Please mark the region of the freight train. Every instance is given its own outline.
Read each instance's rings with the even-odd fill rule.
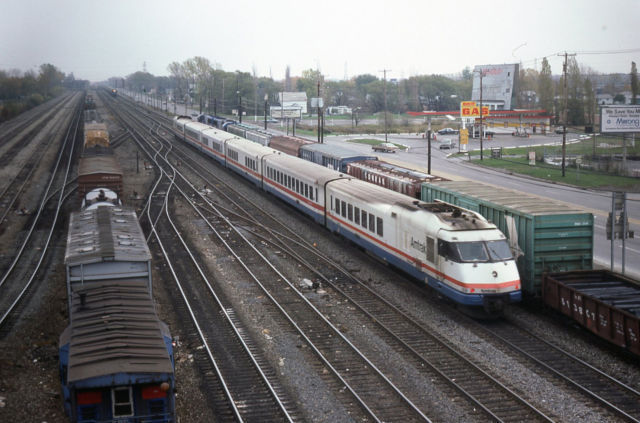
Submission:
[[[259,188],[276,196],[304,213],[320,224],[352,241],[380,258],[430,286],[440,294],[461,305],[483,309],[488,313],[498,312],[506,304],[520,301],[521,295],[519,275],[504,234],[478,213],[445,203],[426,203],[401,194],[354,178],[341,172],[306,161],[184,117],[177,116],[173,122],[176,138],[192,146],[250,181]]]
[[[175,384],[172,340],[167,325],[158,319],[152,295],[151,255],[134,210],[122,207],[119,200],[120,196],[109,183],[103,184],[101,178],[89,178],[83,182],[83,204],[80,210],[71,214],[68,231],[65,258],[69,324],[59,338],[59,367],[65,410],[72,422],[150,422],[167,423],[175,421]],[[88,124],[84,139],[85,153],[96,146],[91,131],[97,129]],[[108,149],[108,138],[103,136],[97,144],[103,149]],[[95,156],[84,156],[85,161],[95,161]],[[107,135],[106,127],[98,129]]]

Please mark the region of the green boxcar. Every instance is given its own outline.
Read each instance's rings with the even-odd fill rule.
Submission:
[[[496,225],[509,239],[514,255],[518,256],[517,262],[524,294],[533,297],[539,297],[541,293],[542,273],[547,272],[559,272],[577,270],[591,270],[593,265],[593,249],[594,219],[592,214],[584,211],[517,191],[499,188],[472,181],[445,181],[447,182],[423,183],[421,191],[421,199],[427,202],[442,201],[478,212]]]

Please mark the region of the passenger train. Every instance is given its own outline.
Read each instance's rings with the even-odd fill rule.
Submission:
[[[106,180],[87,172],[81,210],[71,213],[65,255],[69,324],[59,338],[59,367],[65,410],[71,421],[81,423],[112,422],[132,423],[137,422],[169,423],[175,421],[175,384],[172,339],[167,325],[158,319],[152,295],[151,255],[134,210],[121,206],[118,194]],[[85,153],[92,135],[89,131],[85,131]],[[94,156],[83,156],[84,162],[95,160]],[[108,149],[108,136],[100,139],[107,144],[102,146]],[[95,164],[89,169],[103,169]]]
[[[259,188],[276,196],[309,216],[318,223],[352,241],[387,262],[420,280],[457,304],[483,309],[490,314],[500,311],[506,303],[521,301],[520,277],[505,235],[479,214],[447,203],[426,203],[398,193],[351,177],[345,174],[278,151],[182,116],[176,116],[172,122],[176,138],[189,144],[250,181]]]

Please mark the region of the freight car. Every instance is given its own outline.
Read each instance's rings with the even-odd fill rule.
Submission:
[[[299,157],[303,159],[337,171],[343,172],[347,172],[347,164],[354,161],[371,160],[378,160],[377,156],[368,155],[353,151],[337,145],[312,143],[307,145],[301,146]]]
[[[176,138],[195,147],[251,181],[258,187],[282,199],[331,230],[338,233],[428,285],[444,296],[461,305],[482,308],[489,313],[497,312],[507,303],[520,301],[521,297],[519,274],[505,237],[495,226],[477,213],[449,204],[428,204],[389,190],[349,177],[343,173],[296,158],[196,122],[189,122],[178,117],[173,121]]]
[[[545,304],[567,316],[600,337],[631,352],[640,357],[640,286],[637,282],[618,274],[605,270],[588,270],[545,274],[543,278],[542,295]]]
[[[95,100],[94,100],[92,95],[91,94],[87,94],[85,97],[84,110],[95,109]]]
[[[357,178],[409,196],[419,199],[421,194],[421,187],[423,182],[429,182],[444,181],[446,179],[382,161],[374,160],[362,160],[348,163],[346,173]]]
[[[120,198],[122,198],[123,192],[123,173],[114,155],[112,154],[102,154],[98,155],[89,155],[81,157],[79,161],[78,172],[78,192],[79,200],[83,201],[88,193],[94,190],[103,188],[113,191]]]
[[[110,145],[109,137],[107,128],[104,123],[92,122],[88,122],[84,124],[84,135],[83,148],[87,149],[98,146],[105,148],[108,148]]]
[[[270,141],[269,147],[282,152],[296,157],[300,157],[300,148],[305,145],[312,144],[315,142],[303,138],[290,136],[278,135],[280,136],[273,136]]]
[[[72,422],[125,421],[173,422],[175,413],[174,396],[174,360],[170,333],[166,325],[157,318],[151,293],[151,256],[134,211],[117,207],[99,207],[93,210],[85,210],[71,214],[65,257],[69,316],[70,323],[59,339],[59,366],[65,409]]]
[[[103,192],[112,191],[120,198],[122,198],[123,190],[123,174],[120,166],[116,158],[113,154],[110,144],[109,135],[105,123],[84,123],[84,131],[83,148],[79,162],[78,169],[78,194],[80,202],[83,202],[89,192],[96,190],[99,196],[99,190],[103,188]],[[95,202],[95,198],[91,198],[91,202]]]
[[[514,256],[516,256],[524,293],[533,298],[539,298],[541,293],[542,276],[544,272],[555,272],[593,269],[593,249],[594,219],[592,214],[558,203],[545,200],[523,193],[487,185],[472,181],[444,181],[423,184],[421,199],[428,202],[439,200],[478,212],[498,227],[508,237]]]

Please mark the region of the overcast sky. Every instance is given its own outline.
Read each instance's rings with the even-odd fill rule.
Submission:
[[[548,56],[554,74],[562,73],[562,59],[555,54],[563,52],[578,53],[577,61],[603,73],[630,71],[631,61],[640,62],[640,0],[539,0],[535,1],[507,0],[440,1],[420,0],[326,0],[317,2],[278,0],[193,1],[165,0],[0,0],[0,69],[36,69],[41,63],[51,63],[66,73],[73,72],[76,78],[97,81],[142,70],[145,61],[147,72],[166,76],[168,63],[202,55],[226,71],[242,70],[282,80],[288,64],[292,75],[300,75],[304,69],[317,68],[331,80],[367,73],[382,76],[381,70],[389,69],[388,78],[404,78],[419,74],[456,74],[466,67],[481,64],[519,63],[539,70],[542,57]],[[616,54],[588,54],[586,53],[634,50]]]

